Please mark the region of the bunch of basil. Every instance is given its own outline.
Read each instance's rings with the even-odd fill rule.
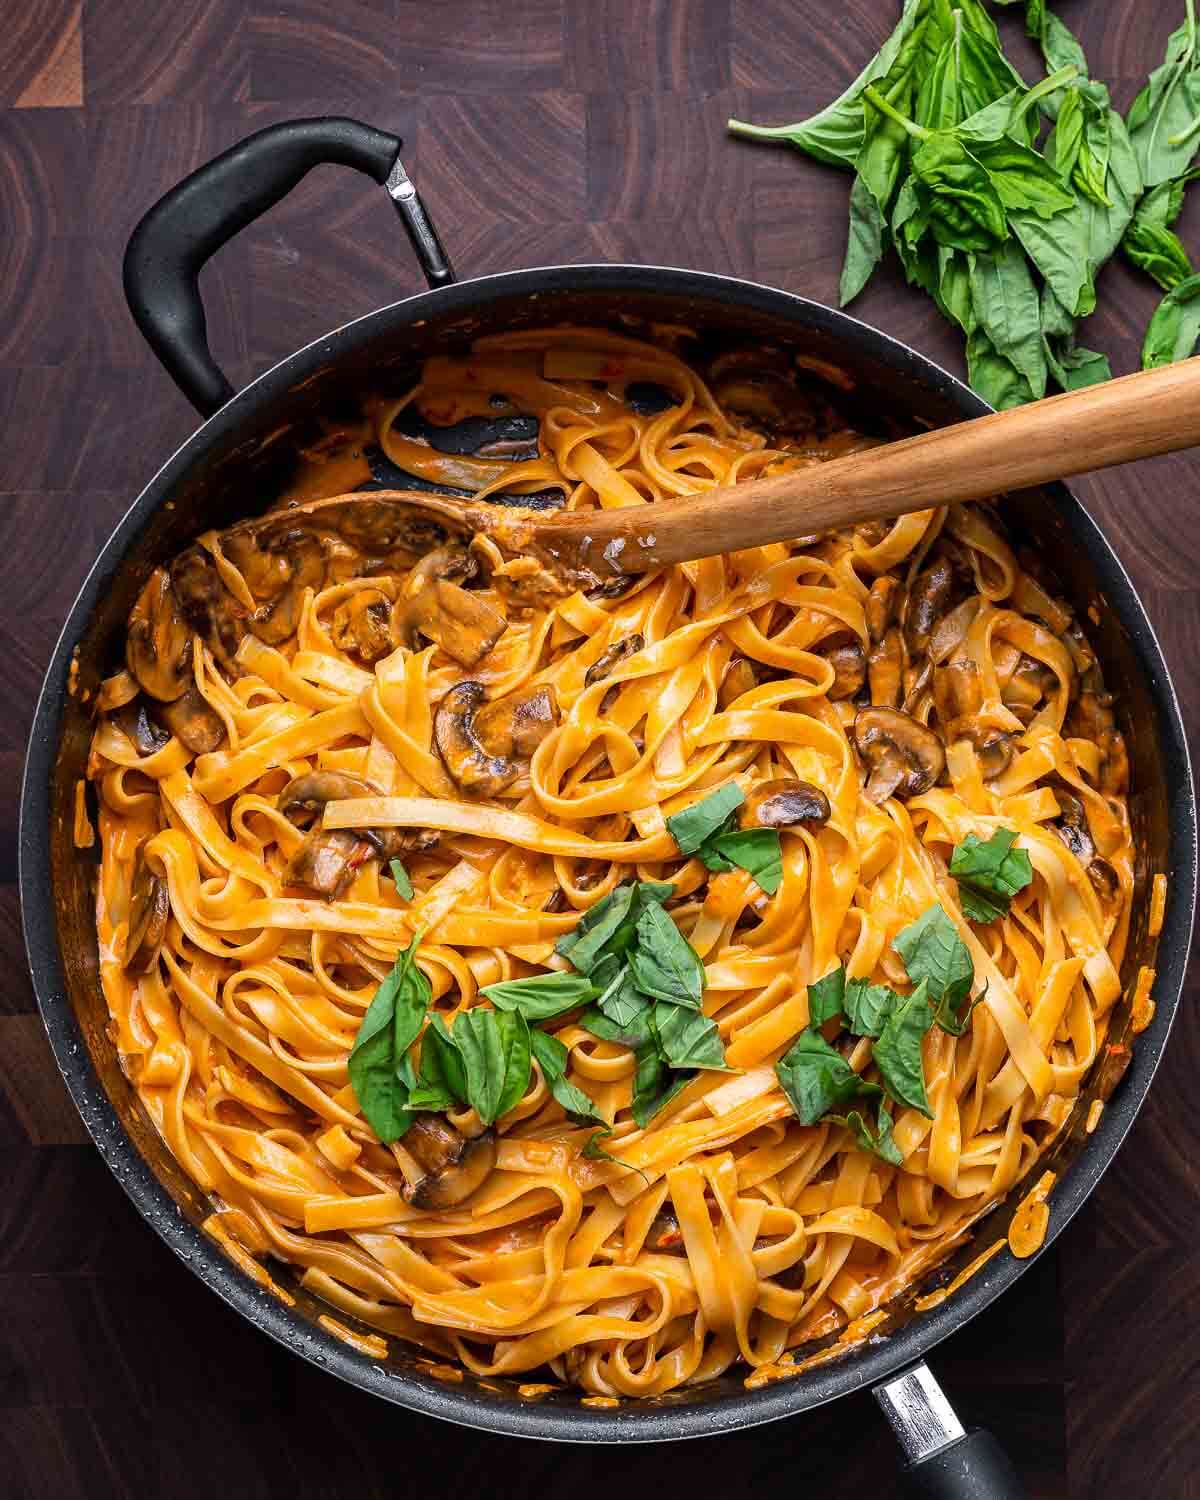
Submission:
[[[1141,175],[1125,123],[1111,107],[1105,86],[1088,78],[1084,56],[1068,30],[1046,10],[1045,0],[1027,0],[1026,21],[1053,71],[1029,89],[1002,53],[995,24],[978,0],[905,0],[900,20],[881,50],[851,87],[821,113],[795,125],[766,129],[730,120],[730,130],[753,138],[786,140],[818,159],[852,169],[849,242],[840,288],[843,306],[861,291],[890,244],[898,254],[910,283],[921,286],[964,334],[971,386],[999,409],[1043,396],[1050,381],[1065,390],[1107,379],[1111,372],[1103,355],[1075,346],[1076,322],[1095,309],[1095,274],[1119,245],[1141,193]],[[1043,115],[1058,122],[1039,150]]]

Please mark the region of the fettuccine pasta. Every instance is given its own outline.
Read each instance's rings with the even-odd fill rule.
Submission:
[[[419,480],[498,502],[630,507],[831,459],[867,442],[836,415],[837,388],[776,351],[689,357],[686,332],[664,328],[653,343],[594,329],[558,328],[481,339],[467,355],[428,359],[418,384],[307,451],[289,500],[303,503],[292,530],[213,532],[148,584],[131,621],[127,665],[105,682],[88,774],[98,796],[100,974],[122,1063],[173,1155],[214,1204],[214,1231],[252,1257],[286,1261],[336,1311],[487,1377],[543,1372],[601,1397],[654,1396],[742,1365],[766,1368],[900,1294],[1023,1176],[1062,1126],[1103,1043],[1120,985],[1133,882],[1124,750],[1092,651],[1053,582],[1015,547],[990,506],[947,508],[671,568],[597,591],[530,599],[511,586],[521,571],[485,540],[419,558],[390,538],[325,520],[316,501],[370,481],[372,452]],[[590,1030],[584,1006],[529,1024],[566,1048],[565,1077],[595,1108],[585,1123],[564,1108],[536,1056],[519,1099],[491,1124],[461,1100],[421,1121],[459,1151],[432,1168],[406,1133],[381,1141],[352,1084],[349,1060],[372,1000],[407,949],[448,1035],[498,981],[575,970],[555,945],[626,882],[666,884],[658,903],[704,967],[700,1014],[714,1024],[725,1069],[701,1065],[644,1125],[635,1119],[638,1050]],[[810,985],[839,969],[903,999],[914,986],[893,940],[938,905],[974,968],[960,1033],[928,1022],[918,1049],[929,1114],[886,1091],[894,1152],[872,1150],[836,1110],[804,1124],[776,1066],[804,1033],[834,1048],[863,1084],[880,1076],[869,1035],[811,1023]],[[733,783],[746,817],[768,786],[808,800],[777,826],[780,864],[773,893],[745,866],[683,854],[667,820]],[[1032,874],[991,921],[973,920],[949,865],[957,847],[1005,831]],[[430,435],[476,418],[514,418],[516,435],[467,454],[440,451]],[[462,1148],[487,1140],[464,1197]]]

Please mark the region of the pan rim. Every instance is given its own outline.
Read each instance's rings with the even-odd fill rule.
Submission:
[[[58,637],[40,691],[23,775],[18,842],[23,927],[35,992],[58,1067],[98,1149],[143,1218],[206,1285],[276,1342],[358,1387],[408,1409],[485,1431],[556,1441],[645,1442],[683,1439],[737,1431],[817,1407],[847,1392],[867,1388],[922,1357],[993,1302],[1037,1257],[1018,1262],[1006,1249],[952,1297],[874,1345],[775,1385],[681,1404],[627,1405],[612,1411],[486,1399],[410,1373],[394,1372],[288,1311],[278,1299],[245,1276],[202,1231],[185,1218],[126,1133],[89,1059],[66,989],[49,891],[49,792],[71,655],[107,579],[134,546],[144,525],[188,467],[233,430],[259,404],[363,345],[422,319],[475,311],[496,301],[556,291],[688,293],[778,315],[790,326],[824,326],[849,344],[952,401],[966,417],[990,409],[956,378],[916,350],[852,317],[795,294],[739,278],[675,268],[601,263],[533,268],[484,276],[397,300],[327,332],[260,374],[186,439],[153,476],[116,526],[87,574]],[[1086,550],[1107,598],[1114,603],[1155,705],[1160,754],[1175,790],[1171,834],[1172,894],[1160,939],[1156,1018],[1133,1050],[1133,1061],[1085,1149],[1052,1194],[1047,1249],[1090,1195],[1131,1127],[1155,1074],[1181,997],[1194,913],[1197,853],[1195,791],[1182,715],[1161,648],[1131,579],[1096,523],[1064,485],[1046,487],[1073,536]]]

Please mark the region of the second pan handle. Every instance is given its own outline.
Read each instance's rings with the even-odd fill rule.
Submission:
[[[253,134],[198,169],[164,195],[137,224],[126,250],[123,274],[126,297],[137,325],[184,394],[207,417],[233,396],[234,389],[211,355],[198,279],[201,268],[220,247],[287,195],[314,166],[329,162],[353,167],[387,188],[431,287],[454,281],[454,273],[431,221],[400,161],[401,139],[354,120],[336,116],[284,122]]]

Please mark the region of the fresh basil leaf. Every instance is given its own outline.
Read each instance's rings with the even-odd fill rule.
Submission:
[[[843,1013],[846,982],[846,971],[844,965],[839,966],[808,986],[807,991],[809,1011],[809,1028],[815,1030]]]
[[[634,881],[621,884],[584,914],[574,930],[561,936],[556,943],[556,952],[570,960],[576,970],[589,975],[596,966],[611,956],[619,957],[630,949],[636,940],[637,923],[643,911],[661,903],[674,894],[674,886],[667,883]]]
[[[957,323],[969,337],[978,326],[972,295],[969,253],[939,245],[937,252],[938,262],[938,281],[933,293],[938,306],[944,316]]]
[[[757,828],[744,830],[736,829],[715,835],[702,847],[700,854],[709,869],[736,867],[747,870],[767,895],[775,895],[783,880],[782,847],[777,829]]]
[[[848,88],[826,108],[810,118],[792,125],[766,128],[731,119],[727,126],[733,134],[769,141],[786,141],[820,161],[854,170],[863,145],[864,129],[862,94],[868,84],[887,75],[915,31],[925,25],[928,0],[905,0],[903,11],[895,28],[876,55]]]
[[[625,963],[597,1000],[597,1008],[612,1022],[620,1028],[635,1027],[650,1006],[650,1002],[638,990],[629,966]]]
[[[1130,139],[1134,147],[1145,186],[1151,188],[1186,171],[1196,150],[1196,129],[1200,116],[1200,42],[1194,4],[1188,0],[1185,22],[1168,38],[1163,64],[1153,72],[1131,106],[1126,117]]]
[[[411,901],[415,892],[410,879],[401,861],[397,858],[391,860],[389,867],[398,893],[404,901]]]
[[[486,1007],[476,1007],[459,1015],[454,1023],[452,1036],[464,1064],[468,1100],[485,1125],[489,1125],[519,1102],[527,1088],[530,1070],[531,1045],[528,1024],[519,1012],[496,1011]]]
[[[714,1021],[699,1012],[661,1001],[655,1006],[654,1025],[662,1055],[672,1068],[728,1071],[718,1027]]]
[[[974,965],[970,953],[950,918],[939,904],[934,904],[916,921],[901,931],[893,941],[893,948],[899,953],[914,984],[927,983],[929,998],[935,1008],[938,1024],[955,1035],[962,1008],[968,999],[974,978]]]
[[[996,193],[1007,210],[1032,212],[1046,220],[1073,207],[1075,199],[1068,186],[1044,157],[1032,148],[1008,137],[993,141],[972,142],[971,155],[984,169]]]
[[[669,915],[658,905],[652,904],[642,912],[637,925],[637,944],[629,958],[631,972],[638,989],[643,995],[696,1009],[700,1006],[704,980],[704,970],[699,956],[683,936]]]
[[[1135,214],[1122,242],[1122,248],[1130,261],[1153,278],[1165,290],[1171,290],[1194,273],[1189,257],[1179,237],[1170,229],[1141,217],[1140,212]]]
[[[903,1157],[893,1139],[891,1115],[886,1100],[880,1100],[876,1129],[872,1129],[859,1111],[854,1110],[843,1116],[832,1114],[826,1117],[826,1122],[840,1124],[851,1131],[859,1148],[863,1151],[877,1156],[894,1166],[902,1166]]]
[[[1053,155],[1048,148],[1046,157],[1064,180],[1069,180],[1078,160],[1084,134],[1084,116],[1082,96],[1077,86],[1066,90],[1058,115],[1054,137]]]
[[[998,410],[1007,409],[1034,399],[1028,380],[1002,355],[996,350],[985,330],[977,328],[967,339],[966,354],[969,383],[974,390]]]
[[[989,249],[1009,236],[1005,205],[989,172],[956,136],[948,132],[938,132],[926,139],[912,155],[911,167],[918,184],[933,196],[930,204],[931,228],[939,243],[966,249]],[[979,150],[994,149],[981,144]]]
[[[873,1047],[873,1059],[879,1070],[885,1090],[898,1102],[918,1110],[928,1117],[932,1116],[927,1097],[923,1071],[922,1040],[935,1019],[928,1001],[928,981],[923,979],[908,997],[892,1008]]]
[[[637,1063],[631,1108],[634,1120],[642,1129],[691,1081],[692,1073],[673,1074],[665,1062],[656,1039],[652,1037],[635,1053]]]
[[[534,976],[493,983],[480,991],[498,1010],[519,1011],[529,1022],[550,1019],[595,999],[598,992],[594,983],[583,974],[553,971]]]
[[[809,1028],[801,1032],[795,1043],[776,1064],[776,1075],[800,1123],[807,1125],[816,1124],[822,1116],[856,1098],[881,1094],[879,1086],[864,1081],[850,1066],[846,1059],[817,1032]]]
[[[1048,370],[1055,383],[1064,391],[1074,390],[1111,379],[1112,373],[1108,358],[1102,353],[1076,346],[1072,340],[1066,341],[1046,337],[1045,345]]]
[[[1080,147],[1071,180],[1083,195],[1103,207],[1111,207],[1112,203],[1105,190],[1111,148],[1110,111],[1108,107],[1098,108],[1088,102],[1084,107],[1084,128]]]
[[[960,9],[930,69],[925,73],[917,102],[915,118],[919,125],[934,130],[953,128],[1010,93],[1019,81],[1003,56],[995,39],[963,25],[963,14]]]
[[[1177,285],[1165,295],[1150,320],[1142,349],[1142,365],[1146,370],[1188,358],[1195,352],[1200,335],[1200,275],[1192,275]]]
[[[1039,398],[1045,394],[1047,371],[1041,325],[1039,295],[1033,281],[1025,255],[1016,243],[1010,241],[989,253],[973,253],[968,257],[972,303],[978,325],[984,329],[997,353],[1007,359],[1026,380],[1034,397]]]
[[[882,258],[885,248],[887,231],[883,213],[878,201],[861,175],[856,175],[851,188],[849,203],[849,228],[846,252],[839,285],[839,305],[845,307],[862,291]]]
[[[432,1012],[421,1040],[420,1072],[407,1100],[410,1110],[428,1110],[442,1112],[467,1103],[468,1094],[462,1060],[441,1015]]]
[[[1018,834],[1010,829],[998,829],[986,842],[971,833],[953,851],[949,868],[958,885],[959,899],[964,911],[973,921],[990,922],[999,916],[1007,914],[1012,897],[1031,883],[1033,876],[1032,864],[1027,853],[1014,847]]]
[[[855,1036],[876,1037],[880,1035],[889,1014],[902,1000],[889,986],[873,984],[866,978],[847,979],[845,991],[846,1028]]]
[[[591,1099],[583,1090],[567,1081],[565,1076],[569,1054],[568,1048],[554,1037],[540,1030],[533,1030],[530,1035],[531,1051],[538,1062],[553,1097],[571,1118],[582,1123],[593,1122],[604,1125],[608,1124]]]
[[[388,1144],[402,1136],[412,1121],[408,1106],[408,1086],[401,1073],[407,1050],[420,1031],[431,996],[429,982],[414,963],[420,938],[416,938],[398,957],[392,969],[379,986],[362,1021],[348,1059],[349,1078],[363,1115],[382,1143]]]
[[[681,854],[690,855],[700,848],[706,839],[723,827],[732,812],[744,803],[745,795],[736,782],[731,781],[698,802],[665,820],[667,828],[674,839]]]
[[[647,1002],[642,1012],[626,1023],[615,1022],[597,1008],[590,1008],[580,1019],[580,1025],[600,1039],[634,1050],[644,1044],[650,1034],[650,1025],[654,1006]]]

